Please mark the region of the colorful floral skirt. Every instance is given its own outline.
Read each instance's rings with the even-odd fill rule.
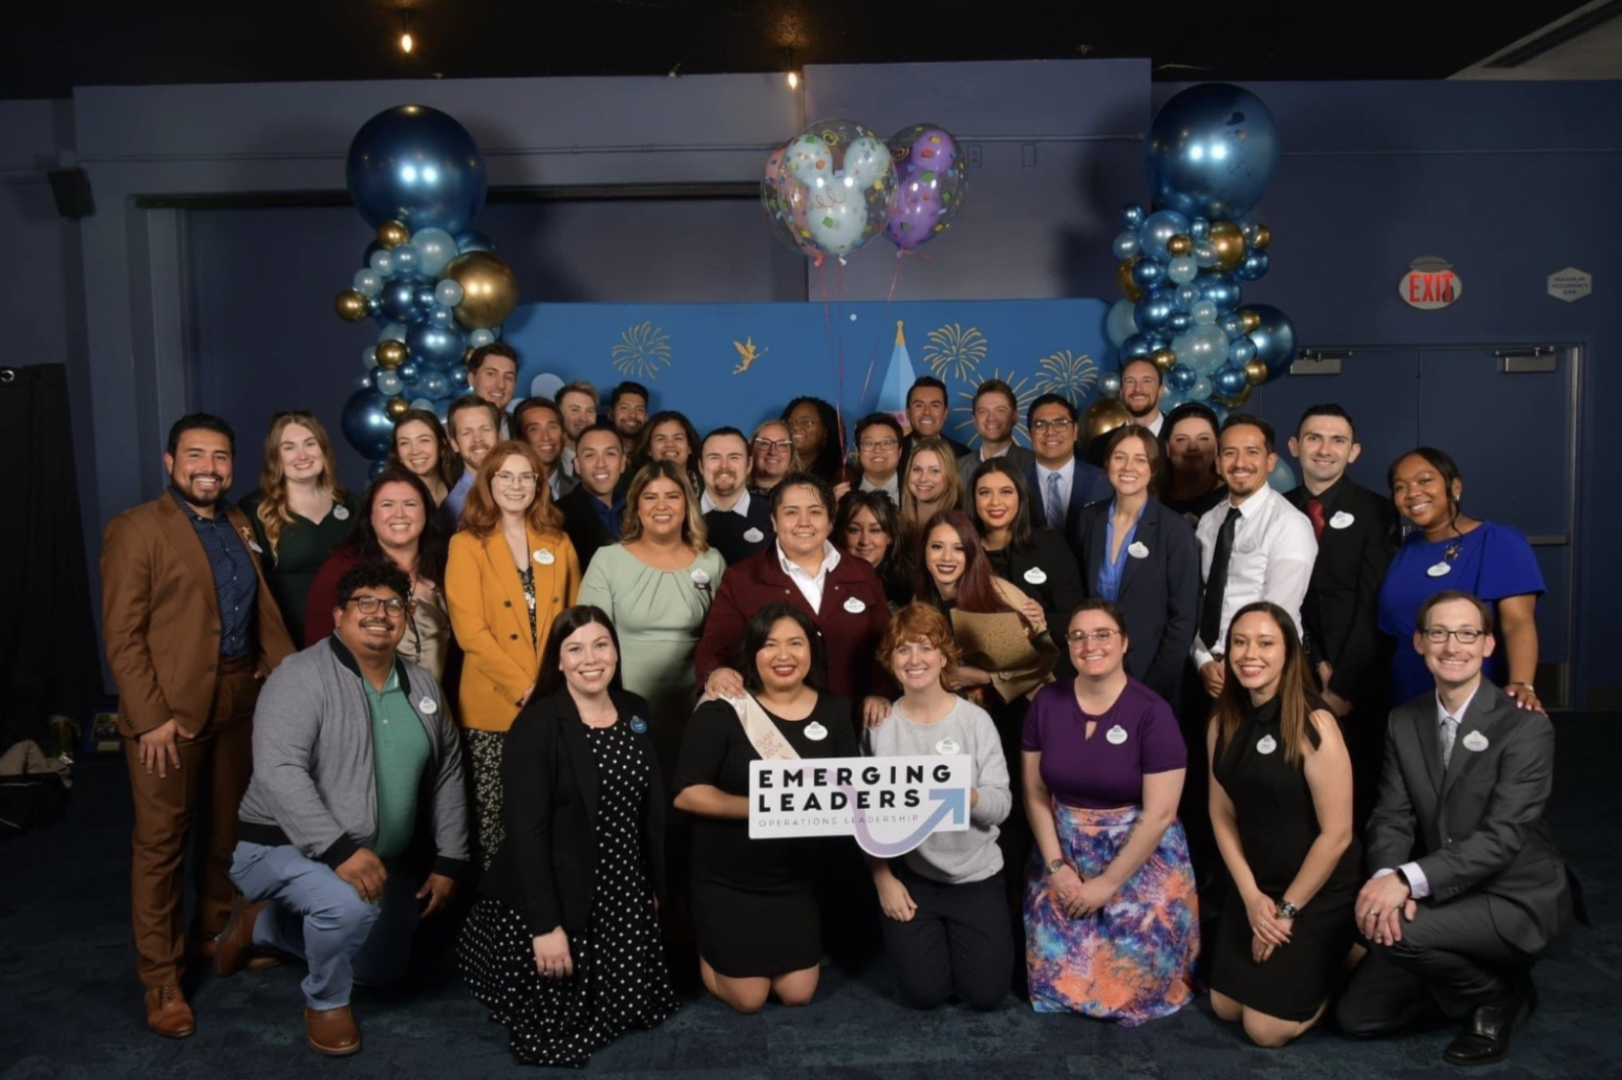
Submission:
[[[1193,998],[1191,970],[1199,949],[1198,900],[1183,827],[1174,820],[1151,856],[1105,907],[1093,915],[1074,920],[1065,914],[1053,898],[1039,849],[1031,854],[1023,907],[1030,1001],[1036,1012],[1074,1012],[1131,1026],[1173,1013]],[[1062,852],[1086,879],[1101,875],[1126,843],[1141,815],[1139,808],[1093,810],[1054,804],[1053,813]]]

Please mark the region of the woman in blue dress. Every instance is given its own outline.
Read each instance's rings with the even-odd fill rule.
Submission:
[[[1412,644],[1417,610],[1432,595],[1447,588],[1475,594],[1493,609],[1498,642],[1489,673],[1522,707],[1542,709],[1533,685],[1539,651],[1535,614],[1537,599],[1547,588],[1527,537],[1514,527],[1475,519],[1461,513],[1463,482],[1457,464],[1444,451],[1422,446],[1399,458],[1388,472],[1388,482],[1396,510],[1416,527],[1402,544],[1385,577],[1378,603],[1379,630],[1396,638],[1392,669],[1392,703],[1402,703],[1429,691],[1435,682]]]

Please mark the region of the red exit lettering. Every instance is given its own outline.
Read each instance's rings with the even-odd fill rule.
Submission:
[[[1450,304],[1455,300],[1454,283],[1454,275],[1449,271],[1433,273],[1413,272],[1408,275],[1408,298],[1410,303],[1415,304],[1427,303]]]

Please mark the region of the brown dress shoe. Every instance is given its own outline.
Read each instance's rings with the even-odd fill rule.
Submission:
[[[274,966],[279,962],[275,957],[266,955],[264,950],[254,944],[253,935],[255,923],[266,902],[248,903],[239,895],[233,901],[232,911],[224,930],[214,942],[213,962],[216,975],[223,977],[233,975],[245,967],[256,969]]]
[[[189,962],[200,962],[212,968],[215,962],[218,942],[218,938],[207,938],[192,941],[187,948],[187,958]],[[261,970],[279,967],[284,961],[284,955],[268,947],[256,946],[249,954],[246,964],[247,970]]]
[[[148,1027],[157,1034],[171,1038],[181,1038],[191,1036],[195,1030],[194,1015],[178,985],[170,984],[146,990],[145,999]]]
[[[315,1052],[328,1056],[345,1056],[360,1051],[361,1039],[351,1008],[345,1006],[329,1010],[316,1010],[306,1007],[304,1013],[309,1045]]]

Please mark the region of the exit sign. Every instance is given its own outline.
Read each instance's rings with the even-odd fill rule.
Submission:
[[[1409,270],[1399,282],[1399,293],[1404,301],[1412,307],[1423,310],[1433,310],[1449,307],[1463,295],[1463,281],[1447,260],[1435,257],[1423,257],[1412,261]]]

